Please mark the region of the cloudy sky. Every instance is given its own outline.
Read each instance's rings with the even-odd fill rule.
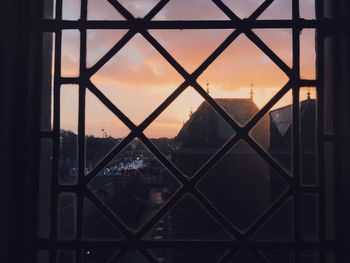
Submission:
[[[91,78],[92,82],[122,111],[136,124],[140,123],[176,89],[184,80],[150,44],[141,35],[136,34],[128,44],[107,63]],[[287,76],[244,35],[240,35],[197,80],[205,89],[209,83],[210,94],[215,98],[249,98],[250,82],[254,83],[254,101],[260,109],[288,80]],[[150,30],[149,32],[188,72],[192,72],[214,51],[233,30]],[[190,110],[195,110],[203,100],[190,86],[145,131],[146,135],[154,138],[175,136],[188,116]],[[228,20],[228,17],[209,0],[171,0],[153,20]],[[126,136],[129,130],[88,91],[86,101],[86,133],[101,137],[103,128],[109,135],[116,137]],[[89,30],[87,36],[87,63],[90,68],[128,31],[124,30]],[[254,31],[287,65],[291,66],[292,56],[291,29],[260,29]],[[79,30],[64,30],[62,41],[62,76],[77,76],[79,67]],[[61,128],[77,131],[77,118],[78,90],[77,86],[62,86],[61,99],[62,103]],[[303,30],[301,34],[301,74],[304,79],[311,79],[315,77],[315,51],[314,30]],[[105,0],[88,0],[88,20],[121,20],[125,19]],[[291,19],[291,0],[277,0],[258,19]],[[241,18],[248,17],[264,0],[222,0]],[[135,17],[143,17],[159,1],[155,0],[119,0]],[[63,0],[63,18],[67,20],[75,20],[79,18],[80,0]],[[300,0],[301,16],[307,19],[314,19],[313,0]],[[291,103],[291,97],[289,93],[274,108]],[[302,89],[300,98],[305,100],[307,89]]]

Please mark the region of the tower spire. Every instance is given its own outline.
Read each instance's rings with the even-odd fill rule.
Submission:
[[[251,83],[250,88],[251,86],[250,91],[250,99],[253,100],[254,98],[254,84],[252,80]]]
[[[209,87],[210,85],[208,81],[207,80],[206,86],[206,90],[207,94],[210,94],[210,90]]]
[[[189,118],[191,118],[193,114],[193,108],[191,106],[189,113]]]
[[[309,87],[307,90],[307,99],[310,100],[311,98],[311,93]]]

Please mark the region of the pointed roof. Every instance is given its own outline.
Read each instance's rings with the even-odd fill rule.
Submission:
[[[212,148],[216,148],[220,146],[235,134],[229,124],[205,101],[198,108],[184,125],[178,134],[175,138],[178,148],[194,148],[199,149]],[[259,109],[251,99],[247,98],[216,98],[215,100],[239,125],[243,126],[257,113]],[[266,136],[256,136],[262,138],[267,137],[268,129],[268,125],[258,132],[266,134]]]
[[[291,127],[292,123],[292,105],[286,105],[286,106],[273,110],[269,112],[270,116],[271,124],[274,124],[278,130],[281,135],[284,136]],[[310,105],[314,108],[316,104],[316,100],[308,98],[309,99],[304,100],[300,102],[300,118],[303,118],[309,108]]]

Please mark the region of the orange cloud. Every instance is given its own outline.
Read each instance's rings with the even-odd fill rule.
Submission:
[[[139,33],[91,78],[94,84],[120,109],[135,123],[140,123],[170,95],[184,80],[173,68]],[[250,82],[254,81],[254,102],[261,108],[288,80],[287,76],[257,47],[242,34],[209,67],[197,80],[204,87],[208,80],[210,84],[210,94],[214,97],[249,97]],[[150,34],[187,70],[191,73],[213,52],[233,30],[150,30]],[[183,121],[187,119],[189,110],[197,108],[203,99],[195,92],[186,91],[148,128],[147,135],[151,137],[168,137],[175,136]],[[190,18],[201,19],[206,17],[216,19],[229,19],[219,10],[214,11],[203,4],[205,0],[184,1],[186,5],[185,10],[179,0],[172,0],[166,7],[155,19],[186,19]],[[113,136],[118,137],[125,136],[128,131],[121,122],[111,120],[115,117],[109,113],[108,109],[95,111],[94,106],[98,101],[91,98],[86,102],[90,105],[87,109],[88,133],[98,135],[102,127]],[[88,53],[87,58],[88,66],[92,66],[101,57],[125,34],[127,30],[88,30]],[[253,30],[287,65],[291,66],[292,55],[291,38],[291,31],[287,29],[260,30]],[[65,31],[62,54],[62,70],[65,75],[78,75],[79,45],[78,31]],[[314,78],[315,51],[314,32],[305,30],[301,35],[301,76],[307,78]],[[89,19],[124,19],[107,4],[102,4],[98,0],[91,1],[89,8]],[[145,1],[120,1],[136,16],[142,16],[148,12],[157,1],[149,0]],[[277,1],[276,5],[262,17],[271,19],[274,15],[289,16],[290,12],[286,1]],[[251,1],[242,1],[240,5],[229,6],[242,17],[250,15],[253,10]],[[61,120],[67,124],[62,126],[71,126],[74,121],[67,110],[63,115],[68,114]],[[311,14],[310,5],[312,1],[308,0],[307,11],[303,14]],[[289,94],[279,105],[290,103]],[[70,107],[67,102],[66,108]],[[100,104],[101,109],[105,108]],[[233,1],[223,1],[229,3]]]

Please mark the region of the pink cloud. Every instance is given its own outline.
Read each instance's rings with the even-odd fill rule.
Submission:
[[[182,83],[183,79],[171,66],[141,35],[137,35],[129,43],[92,77],[92,81],[111,101],[136,123],[140,123],[158,106]],[[199,83],[204,86],[206,82],[210,81],[211,93],[214,97],[228,97],[233,96],[246,97],[248,93],[250,82],[254,81],[257,99],[256,103],[261,107],[287,82],[287,78],[279,68],[249,40],[243,34],[227,48],[224,52],[198,79]],[[233,30],[150,30],[150,34],[156,38],[172,56],[190,72],[196,69],[220,44]],[[199,0],[188,1],[182,0],[171,0],[155,19],[228,19],[211,1]],[[148,135],[152,137],[173,136],[187,116],[190,106],[198,95],[192,93],[186,96],[188,103],[183,103],[181,97],[150,127]],[[125,34],[127,30],[88,30],[88,66],[92,66],[100,58]],[[286,29],[270,30],[261,30],[254,30],[271,49],[286,63],[291,66],[291,31]],[[77,35],[78,31],[66,31],[63,44],[62,64],[64,73],[68,75],[77,75],[79,57],[79,39]],[[98,110],[94,111],[91,103],[96,103],[94,99],[89,99],[89,132],[98,133],[102,125],[114,136],[125,136],[126,132],[120,123],[112,120],[113,116],[109,115],[108,111]],[[313,35],[306,31],[301,34],[302,42],[302,76],[313,78],[315,52],[314,47]],[[123,19],[106,0],[89,0],[89,19]],[[277,0],[260,19],[267,19],[290,18],[290,0]],[[243,17],[250,15],[262,0],[232,1],[224,1],[239,15]],[[136,16],[144,16],[158,1],[154,0],[140,1],[124,1],[120,2]],[[304,0],[307,11],[303,13],[309,13],[313,3],[309,0]]]

